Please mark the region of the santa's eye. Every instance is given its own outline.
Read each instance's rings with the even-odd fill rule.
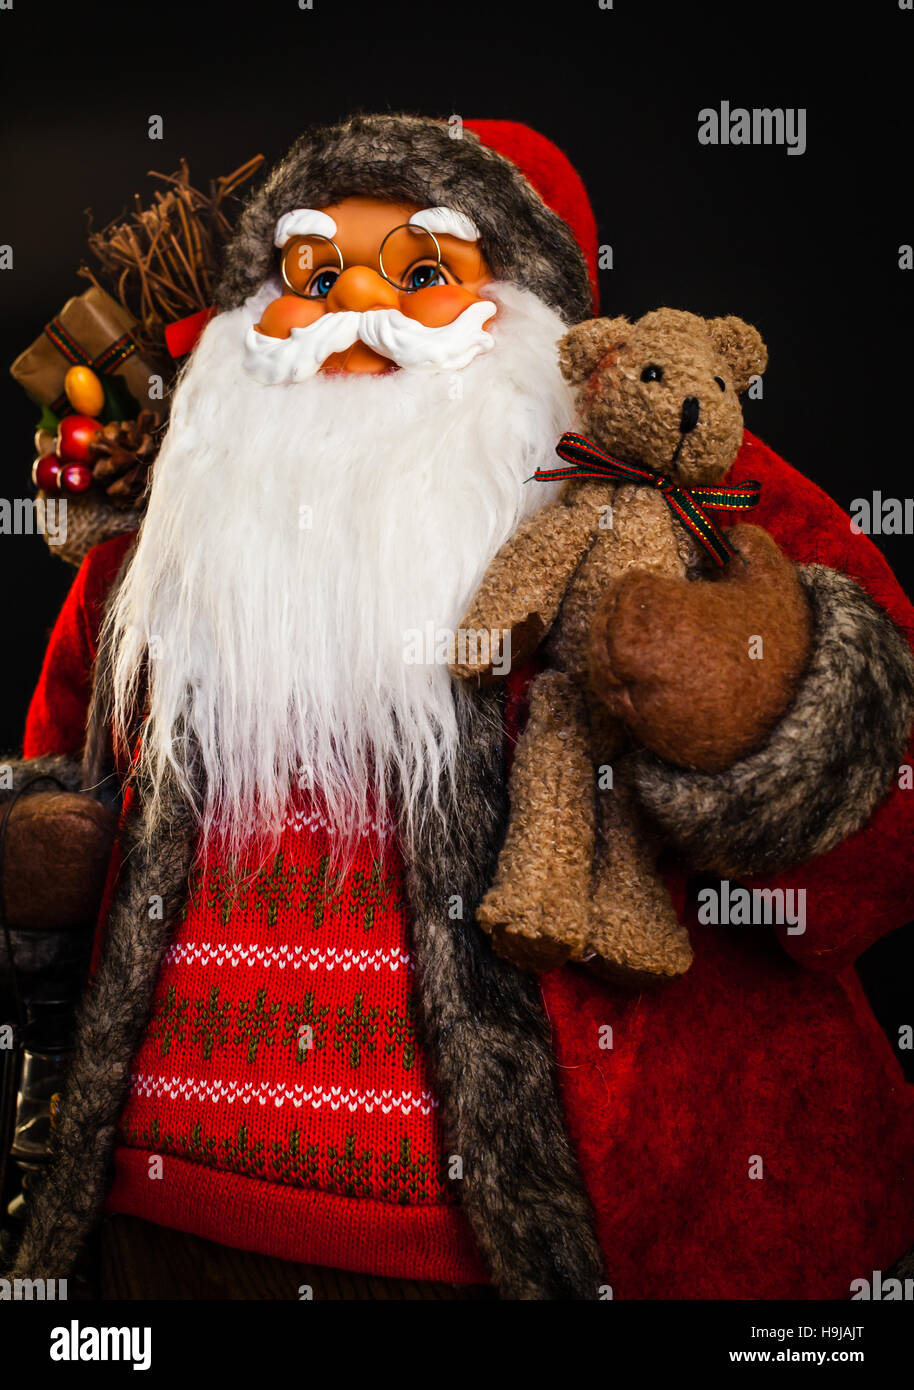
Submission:
[[[724,380],[718,376],[713,379],[719,387],[721,391],[726,391],[726,386]]]
[[[307,297],[324,298],[328,295],[340,273],[336,268],[319,270],[308,284],[306,292]]]
[[[663,368],[655,364],[650,364],[643,369],[640,379],[644,382],[660,382],[663,378]]]
[[[440,266],[434,263],[425,263],[414,266],[406,272],[403,278],[403,287],[409,292],[447,283]]]

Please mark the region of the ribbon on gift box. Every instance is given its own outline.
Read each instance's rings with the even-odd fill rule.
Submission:
[[[134,341],[135,320],[120,304],[94,284],[89,290],[68,300],[35,340],[11,365],[11,373],[34,401],[46,406],[55,417],[68,409],[64,388],[66,373],[74,365],[87,366],[97,373],[105,389],[107,414],[110,419],[134,418],[139,408],[153,408],[149,396],[152,368]]]
[[[87,366],[101,376],[110,374],[123,362],[138,350],[129,333],[125,333],[94,358],[86,352],[64,326],[59,317],[55,317],[45,328],[44,332],[55,348],[73,365]],[[58,417],[72,410],[64,391],[50,404],[50,408]]]

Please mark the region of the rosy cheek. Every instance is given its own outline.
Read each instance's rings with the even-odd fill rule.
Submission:
[[[400,309],[405,316],[431,327],[440,327],[451,323],[467,308],[472,304],[480,302],[480,297],[460,285],[433,286],[400,296]]]
[[[317,299],[307,299],[294,295],[283,295],[270,303],[264,310],[260,321],[255,327],[260,333],[278,338],[288,338],[291,328],[308,326],[325,313],[324,301]]]

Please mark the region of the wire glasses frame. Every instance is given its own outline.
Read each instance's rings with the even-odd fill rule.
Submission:
[[[384,280],[400,292],[414,293],[389,275],[385,268],[383,259],[384,247],[393,235],[404,230],[416,233],[420,232],[430,239],[435,248],[436,260],[434,269],[436,273],[440,271],[442,256],[440,244],[435,234],[425,228],[420,228],[408,222],[392,228],[385,236],[379,248],[378,259],[379,272]],[[284,284],[290,292],[300,297],[310,298],[306,291],[297,287],[291,282],[286,265],[287,255],[298,238],[294,238],[281,253],[280,262],[280,272]],[[345,264],[342,252],[333,238],[316,233],[310,233],[307,240],[328,243],[336,254],[340,275],[345,270]]]

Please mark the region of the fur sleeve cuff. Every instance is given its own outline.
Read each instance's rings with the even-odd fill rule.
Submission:
[[[78,792],[82,786],[82,770],[79,760],[63,755],[50,755],[31,758],[4,758],[0,753],[0,816],[4,804],[24,786],[34,780],[56,778],[67,792]],[[33,785],[28,786],[25,795],[34,792],[56,790],[54,782],[49,780],[35,780]]]
[[[641,799],[664,833],[694,868],[729,875],[779,872],[830,850],[861,828],[887,793],[905,756],[914,710],[914,658],[900,631],[856,582],[837,571],[817,565],[799,569],[815,617],[811,660],[793,705],[761,749],[716,775],[675,768],[646,753],[637,759],[636,782]]]

